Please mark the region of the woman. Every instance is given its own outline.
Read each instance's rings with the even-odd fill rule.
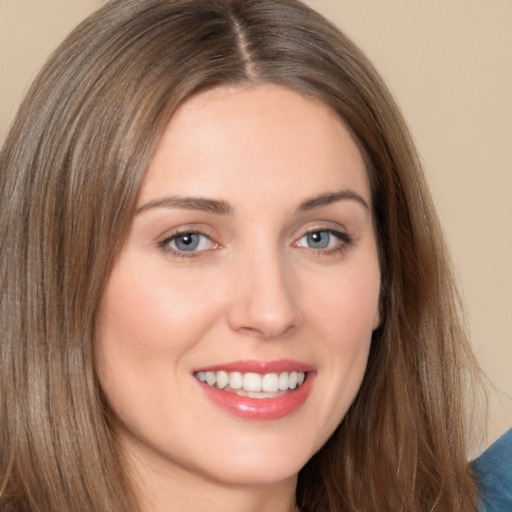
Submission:
[[[376,72],[356,47],[318,14],[292,0],[113,0],[81,24],[59,48],[34,83],[17,116],[1,154],[2,340],[2,507],[9,511],[259,510],[286,511],[478,510],[479,492],[467,460],[465,382],[479,375],[464,334],[444,243],[413,145],[397,108]]]

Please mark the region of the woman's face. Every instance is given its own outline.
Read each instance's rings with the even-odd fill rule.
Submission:
[[[167,127],[145,177],[131,231],[108,280],[100,306],[97,329],[96,362],[99,380],[112,409],[125,450],[143,467],[184,479],[186,475],[227,483],[256,484],[291,481],[310,457],[322,446],[342,420],[360,387],[367,361],[372,332],[378,325],[380,276],[367,175],[360,151],[343,125],[328,108],[318,102],[278,86],[262,85],[253,87],[217,88],[192,98],[179,109]]]

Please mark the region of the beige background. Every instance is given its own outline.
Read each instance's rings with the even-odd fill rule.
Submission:
[[[509,323],[512,309],[512,0],[310,0],[309,3],[335,22],[367,52],[395,94],[408,120],[423,159],[447,235],[466,300],[473,344],[482,366],[498,390],[492,392],[488,439],[493,439],[512,424],[512,337]],[[100,0],[0,0],[0,144],[24,91],[49,53],[72,27],[100,4]]]

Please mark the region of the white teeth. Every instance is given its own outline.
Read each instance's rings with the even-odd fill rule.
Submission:
[[[278,384],[279,390],[286,390],[288,389],[289,379],[289,374],[286,372],[282,372],[279,376],[278,380]]]
[[[243,385],[243,377],[241,373],[239,372],[230,372],[229,375],[229,387],[233,389],[241,389]]]
[[[261,388],[262,386],[262,391],[269,392],[277,392],[279,388],[278,383],[279,379],[277,374],[273,373],[269,374],[266,374],[262,376],[262,381]]]
[[[219,371],[218,373],[217,371],[216,382],[217,386],[220,390],[224,388],[228,385],[229,381],[229,376],[227,372],[223,371]]]
[[[213,386],[216,382],[216,373],[211,371],[207,371],[209,372],[206,372],[206,382],[209,386]]]
[[[281,391],[292,390],[303,384],[306,376],[305,372],[288,372],[261,374],[250,372],[246,373],[221,371],[217,371],[197,372],[195,375],[198,380],[211,386],[220,389],[230,388],[227,391],[241,390],[250,393],[275,393]]]
[[[243,377],[243,389],[247,391],[257,392],[261,392],[262,388],[261,387],[261,375],[254,373],[246,373]]]

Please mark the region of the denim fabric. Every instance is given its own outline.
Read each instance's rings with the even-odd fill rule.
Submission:
[[[479,457],[473,461],[472,468],[477,478],[479,485],[481,496],[480,512],[512,512],[512,429],[510,429]]]

